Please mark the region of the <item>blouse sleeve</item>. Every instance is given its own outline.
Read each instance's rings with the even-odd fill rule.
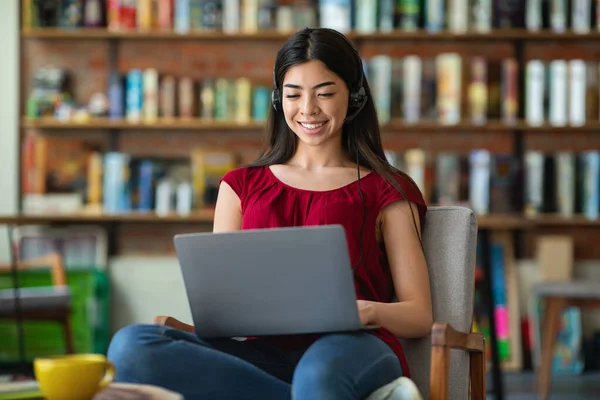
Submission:
[[[247,168],[237,168],[226,173],[221,179],[219,183],[224,181],[228,184],[241,200],[244,198],[244,193],[247,170]]]
[[[421,192],[417,185],[409,177],[396,173],[394,177],[396,181],[402,189],[406,197],[386,180],[383,181],[383,186],[381,189],[379,199],[379,210],[381,210],[388,205],[396,201],[407,200],[417,205],[421,224],[423,224],[427,209],[427,205]]]

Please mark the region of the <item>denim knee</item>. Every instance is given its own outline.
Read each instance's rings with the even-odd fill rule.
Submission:
[[[116,380],[126,380],[130,381],[135,380],[134,376],[145,375],[144,368],[152,366],[160,357],[157,346],[152,346],[153,343],[157,343],[165,340],[163,335],[164,327],[156,325],[141,325],[130,325],[123,328],[116,332],[111,341],[107,353],[107,358],[114,364],[116,371]]]
[[[312,359],[311,362],[300,362],[296,368],[294,374],[292,386],[293,399],[304,399],[314,397],[320,399],[329,399],[334,400],[340,398],[340,393],[351,392],[355,391],[355,384],[352,376],[345,371],[345,367],[343,359],[330,358],[324,359],[318,360]]]

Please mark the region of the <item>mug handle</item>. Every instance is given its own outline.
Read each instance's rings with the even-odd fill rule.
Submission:
[[[115,368],[113,364],[109,361],[106,361],[106,371],[104,376],[102,380],[99,384],[99,389],[101,390],[105,388],[113,381],[115,373]]]

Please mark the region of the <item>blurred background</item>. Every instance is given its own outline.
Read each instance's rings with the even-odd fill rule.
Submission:
[[[359,50],[378,113],[388,160],[415,178],[430,205],[458,204],[473,208],[488,239],[478,247],[474,328],[487,336],[489,398],[535,398],[534,369],[540,363],[540,338],[545,309],[531,287],[544,280],[600,282],[600,0],[21,0],[0,0],[0,121],[0,212],[2,225],[20,225],[12,230],[0,230],[0,260],[9,264],[11,254],[23,259],[59,253],[70,292],[68,324],[32,318],[17,326],[13,317],[0,320],[0,364],[9,366],[40,355],[63,354],[70,344],[63,331],[68,328],[76,352],[105,352],[112,333],[127,324],[153,321],[155,315],[169,315],[192,322],[171,238],[176,233],[211,230],[218,182],[223,173],[255,158],[262,148],[264,124],[269,110],[274,56],[289,35],[302,27],[328,26],[346,34]],[[552,365],[552,398],[593,399],[600,393],[600,312],[573,306],[562,311]],[[18,273],[18,285],[41,291],[57,283],[51,274],[29,269]],[[8,309],[15,276],[6,267],[0,274],[0,314]],[[45,301],[53,301],[52,289]]]

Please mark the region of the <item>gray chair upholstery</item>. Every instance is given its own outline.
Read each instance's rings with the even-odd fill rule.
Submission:
[[[477,239],[477,221],[473,210],[463,207],[442,206],[429,208],[422,234],[424,248],[429,272],[433,306],[433,322],[448,322],[456,331],[471,332],[473,308],[475,262]],[[402,340],[403,345],[411,371],[411,377],[421,392],[425,399],[429,398],[431,347],[431,339],[427,338]],[[469,356],[467,352],[452,349],[449,370],[449,399],[467,399],[469,380]]]
[[[69,308],[71,300],[71,292],[68,286],[53,286],[49,287],[27,287],[17,289],[19,294],[19,304],[22,311],[29,311],[54,310],[63,308],[65,309]],[[16,306],[15,291],[13,288],[0,290],[0,316],[3,313],[11,313],[15,312]]]

